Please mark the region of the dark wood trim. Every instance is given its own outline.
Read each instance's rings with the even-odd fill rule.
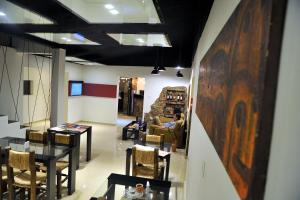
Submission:
[[[255,168],[255,173],[253,179],[251,191],[250,194],[252,195],[247,199],[263,200],[264,198],[266,183],[268,166],[271,146],[273,127],[273,122],[275,110],[276,97],[277,89],[277,84],[279,68],[281,50],[284,27],[285,14],[286,10],[287,0],[272,0],[272,9],[271,18],[268,47],[269,51],[268,59],[266,65],[266,76],[265,78],[262,109],[260,121],[260,125],[256,140],[256,148],[254,164]]]

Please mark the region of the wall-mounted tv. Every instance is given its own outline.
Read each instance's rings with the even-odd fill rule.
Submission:
[[[69,96],[82,96],[83,94],[83,81],[69,81]]]

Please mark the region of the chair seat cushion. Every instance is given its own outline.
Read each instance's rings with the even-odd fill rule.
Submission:
[[[66,161],[57,161],[56,164],[56,169],[57,171],[61,171],[65,169],[69,166],[69,163]],[[43,171],[47,171],[47,167],[45,166],[43,166],[39,168]]]
[[[140,176],[141,176],[149,178],[153,178],[154,167],[150,165],[137,165],[136,170],[137,175]],[[158,173],[159,175],[161,171],[164,167],[164,163],[163,162],[159,162]]]
[[[16,185],[20,187],[30,187],[31,173],[28,171],[27,171],[19,174],[14,177],[15,182],[15,186]],[[46,173],[42,172],[36,172],[36,183],[37,185],[41,184],[41,183],[46,181],[47,175]]]
[[[2,165],[1,169],[2,167],[2,180],[7,180],[7,169],[5,165]],[[20,173],[22,172],[16,169],[14,169],[14,175],[16,175]]]
[[[56,164],[56,169],[57,171],[61,171],[68,167],[69,165],[69,163],[65,161],[58,161]]]

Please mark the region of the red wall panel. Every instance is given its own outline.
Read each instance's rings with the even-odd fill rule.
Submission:
[[[117,85],[112,85],[100,84],[84,83],[83,94],[85,96],[103,97],[112,98],[116,98],[117,89]]]

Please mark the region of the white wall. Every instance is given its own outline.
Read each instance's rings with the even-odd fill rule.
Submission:
[[[189,152],[187,171],[186,199],[191,200],[237,200],[239,197],[221,161],[200,121],[195,112],[195,103],[194,103],[193,108]],[[194,91],[193,96],[194,102],[196,102],[200,62],[203,57],[214,41],[228,19],[231,15],[238,4],[240,0],[215,0],[213,5],[206,25],[199,42],[198,47],[193,64],[194,86]]]
[[[149,112],[151,107],[151,106],[159,95],[163,87],[170,86],[188,86],[190,77],[190,69],[181,70],[185,77],[181,79],[176,77],[176,70],[172,68],[167,68],[167,71],[163,72],[158,76],[152,76],[151,73],[154,67],[137,67],[115,66],[84,66],[82,73],[82,80],[88,83],[109,84],[118,86],[120,77],[145,77],[145,85],[144,112]],[[84,109],[82,109],[82,120],[92,121],[97,122],[115,124],[117,120],[118,98],[85,97],[80,97],[83,102]]]
[[[23,80],[32,80],[32,95],[23,95],[23,122],[25,123],[43,120],[45,119],[49,119],[50,113],[51,98],[49,97],[50,92],[49,90],[51,78],[51,70],[52,68],[50,59],[37,56],[36,57],[31,55],[29,57],[29,65],[28,62],[28,55],[24,56],[24,61]],[[40,78],[40,73],[41,75],[41,81]]]
[[[278,84],[273,133],[269,166],[265,196],[265,200],[280,200],[284,199],[289,200],[300,200],[300,155],[300,149],[299,145],[300,137],[300,108],[299,104],[300,100],[300,78],[300,58],[299,54],[300,50],[300,26],[299,22],[300,16],[300,0],[289,0],[285,24],[285,28],[281,53],[280,70],[279,80]]]
[[[289,0],[288,5],[281,56],[280,67],[275,112],[273,134],[265,195],[265,200],[280,200],[284,199],[293,200],[300,200],[300,189],[300,160],[299,158],[300,150],[299,146],[300,136],[299,132],[300,128],[300,105],[299,107],[300,97],[299,89],[300,81],[300,66],[299,68],[300,59],[299,55],[300,49],[300,26],[298,26],[300,17],[300,2],[297,0]],[[239,199],[238,195],[233,186],[201,123],[195,113],[195,106],[193,106],[192,123],[188,165],[187,176],[187,200],[230,200]],[[210,15],[201,38],[198,45],[198,49],[193,67],[193,72],[195,75],[195,86],[198,86],[199,66],[200,61],[220,31],[239,1],[235,0],[226,1],[216,0],[213,5]],[[194,88],[194,100],[197,96],[197,87]]]
[[[21,69],[21,60],[22,54],[16,52],[16,50],[12,48],[7,48],[6,59],[6,61],[8,69],[8,73],[11,81],[11,85],[13,93],[13,97],[12,97],[9,83],[6,68],[4,68],[4,72],[3,76],[2,87],[0,93],[0,115],[7,115],[9,120],[18,120],[15,116],[15,107],[13,101],[14,98],[16,105],[17,103],[18,92],[19,84],[19,80]],[[23,98],[23,79],[20,84],[19,97],[17,109],[19,118],[19,121],[22,122],[23,120],[23,112],[22,107],[23,109],[23,104],[22,100]],[[3,68],[4,59],[3,48],[6,48],[1,46],[0,51],[0,82]]]

